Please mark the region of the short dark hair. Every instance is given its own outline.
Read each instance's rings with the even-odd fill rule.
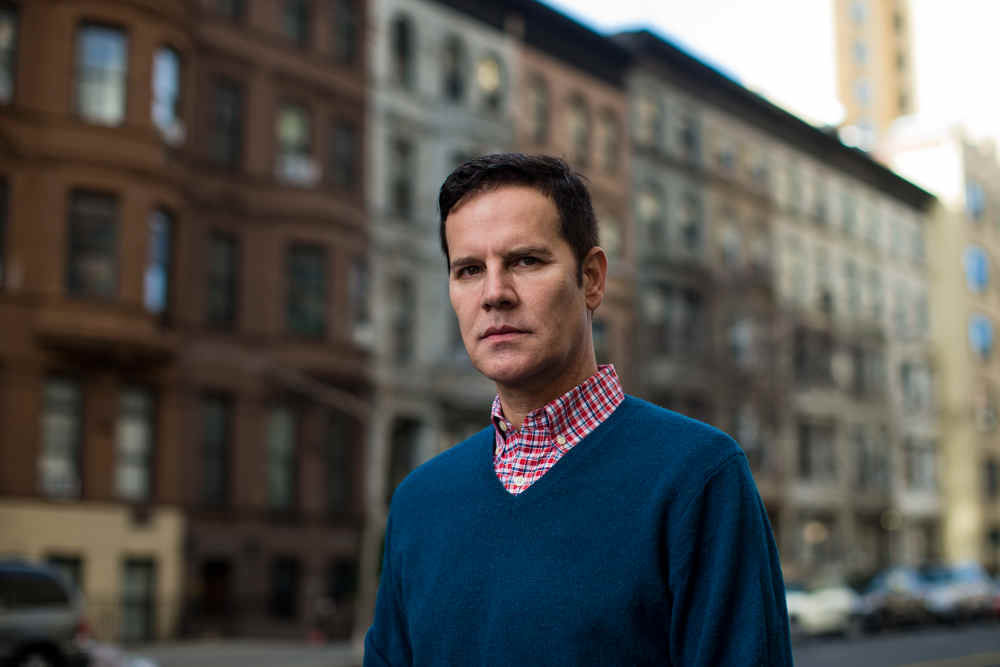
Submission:
[[[442,250],[449,265],[450,258],[445,229],[445,222],[451,210],[472,196],[507,185],[520,185],[532,187],[553,200],[559,214],[561,235],[571,247],[577,261],[577,280],[582,285],[582,263],[588,252],[599,243],[598,225],[584,177],[559,158],[545,155],[528,155],[520,153],[501,153],[487,155],[470,160],[457,167],[445,180],[439,192],[440,238]]]

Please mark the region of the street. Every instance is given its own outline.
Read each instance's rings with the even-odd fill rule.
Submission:
[[[992,622],[955,628],[928,628],[849,639],[833,638],[803,640],[794,646],[796,667],[950,667],[1000,667],[1000,626]],[[211,641],[207,642],[162,643],[133,648],[128,654],[152,659],[158,667],[346,667],[352,664],[351,648],[347,643],[321,646],[298,643],[251,641]]]
[[[1000,627],[993,622],[956,628],[927,628],[902,632],[892,632],[850,640],[837,638],[806,640],[794,645],[795,667],[841,667],[845,665],[856,667],[1000,667]]]

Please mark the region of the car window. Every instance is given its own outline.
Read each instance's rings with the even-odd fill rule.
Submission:
[[[45,573],[25,571],[23,572],[8,572],[0,573],[0,600],[6,608],[13,609],[48,606],[58,606],[68,604],[69,600],[66,589],[53,577]]]

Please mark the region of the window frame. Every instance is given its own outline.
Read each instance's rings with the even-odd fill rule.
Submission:
[[[128,105],[128,83],[131,40],[128,32],[124,27],[111,23],[98,21],[84,20],[77,24],[74,36],[74,109],[76,116],[85,122],[92,124],[113,127],[121,126],[127,123],[129,110]],[[84,105],[83,84],[84,79],[80,76],[85,67],[82,61],[84,34],[89,30],[119,33],[122,42],[123,62],[121,69],[116,78],[120,80],[120,117],[114,118],[103,118],[87,110]]]

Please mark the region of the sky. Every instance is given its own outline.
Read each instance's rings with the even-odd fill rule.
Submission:
[[[745,86],[814,124],[836,124],[843,114],[835,94],[833,0],[613,0],[544,0],[547,4],[603,33],[638,27],[650,27],[722,70]],[[1000,0],[911,0],[918,112],[935,123],[963,122],[977,135],[1000,138],[1000,87],[995,84],[994,64],[1000,63],[1000,40],[996,39],[1000,21]]]

